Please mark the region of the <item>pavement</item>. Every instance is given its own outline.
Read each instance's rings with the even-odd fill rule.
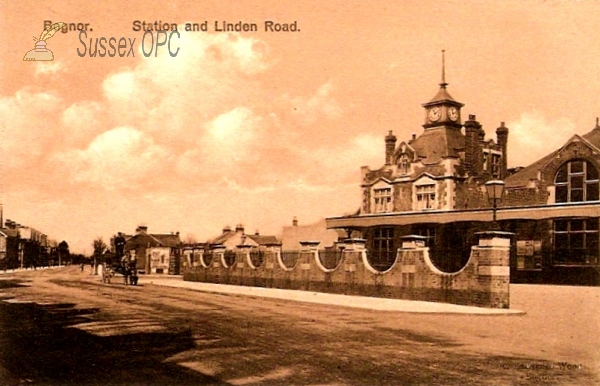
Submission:
[[[182,276],[162,275],[141,275],[138,284],[147,284],[188,289],[193,291],[208,292],[235,295],[260,297],[313,303],[383,311],[390,311],[410,313],[451,314],[486,315],[525,315],[524,311],[512,309],[500,309],[476,307],[434,302],[368,297],[316,292],[270,288],[228,285],[198,282],[184,281]]]

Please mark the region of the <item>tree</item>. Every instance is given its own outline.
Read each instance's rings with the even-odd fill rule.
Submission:
[[[197,243],[197,239],[196,239],[195,235],[191,234],[187,234],[184,241],[184,245],[189,245],[189,246],[193,245]]]
[[[58,252],[59,264],[60,266],[61,262],[64,264],[69,260],[70,256],[69,248],[68,243],[64,240],[58,244]]]
[[[92,244],[93,250],[93,259],[94,263],[93,272],[94,275],[97,275],[97,266],[98,262],[102,256],[107,250],[108,247],[101,236],[100,236],[94,240]]]

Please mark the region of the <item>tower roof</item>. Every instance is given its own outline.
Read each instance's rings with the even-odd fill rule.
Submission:
[[[422,105],[426,107],[433,105],[445,103],[450,103],[457,106],[464,106],[464,104],[458,102],[448,93],[447,88],[448,84],[445,79],[445,50],[442,50],[442,77],[440,85],[440,88],[435,96],[428,102]]]
[[[448,83],[440,83],[440,88],[435,96],[428,103],[424,104],[424,106],[441,103],[442,102],[451,102],[458,103],[448,92],[446,88],[447,84]]]

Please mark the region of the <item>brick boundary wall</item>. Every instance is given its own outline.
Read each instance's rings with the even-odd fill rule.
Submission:
[[[204,264],[202,257],[184,272],[184,280],[223,284],[310,291],[365,296],[450,303],[491,308],[509,308],[510,303],[509,292],[510,273],[509,264],[511,232],[478,232],[479,244],[472,247],[470,260],[459,272],[445,273],[436,268],[429,257],[429,248],[424,246],[423,236],[405,236],[393,267],[384,272],[375,271],[369,264],[363,239],[346,239],[340,263],[335,269],[327,269],[319,262],[318,241],[303,241],[296,264],[291,268],[287,268],[281,259],[281,245],[270,245],[264,252],[264,258],[260,267],[253,266],[250,256],[250,247],[245,245],[236,247],[235,262],[228,268],[225,263],[223,246],[212,249],[213,258],[209,265]]]

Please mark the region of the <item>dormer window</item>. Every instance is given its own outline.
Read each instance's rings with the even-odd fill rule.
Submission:
[[[374,208],[376,213],[388,212],[392,210],[391,199],[391,188],[379,188],[374,190],[374,202],[375,206]]]

